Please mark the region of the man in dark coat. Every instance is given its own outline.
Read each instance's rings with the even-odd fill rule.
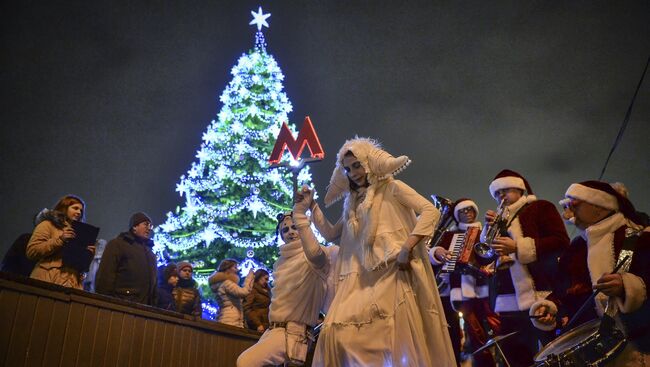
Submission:
[[[150,238],[153,229],[151,220],[145,213],[139,212],[132,215],[129,222],[129,231],[120,234],[106,245],[96,277],[95,290],[99,293],[134,302],[150,305],[156,305],[157,275],[156,258],[152,250],[153,242]]]

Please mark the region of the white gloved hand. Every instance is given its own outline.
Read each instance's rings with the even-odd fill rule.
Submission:
[[[303,187],[299,189],[294,198],[295,200],[294,207],[293,209],[294,213],[299,214],[305,215],[307,210],[311,207],[313,200],[314,191],[304,184]]]

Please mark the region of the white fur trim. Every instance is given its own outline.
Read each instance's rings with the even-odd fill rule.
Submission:
[[[626,223],[625,217],[621,213],[617,213],[587,228],[584,233],[587,243],[587,263],[591,281],[593,286],[605,274],[610,274],[614,269],[616,260],[614,256],[615,252],[614,245],[614,232]]]
[[[647,298],[647,290],[643,279],[631,273],[623,273],[621,274],[623,282],[625,297],[625,301],[623,302],[620,297],[616,297],[615,299],[620,311],[624,313],[629,313],[638,310]]]
[[[514,262],[509,270],[513,281],[513,285],[517,299],[518,309],[520,311],[527,310],[535,301],[539,299],[536,295],[536,291],[533,279],[526,265],[517,257],[510,256],[514,258]],[[517,243],[525,238],[522,232],[519,215],[511,223],[508,231],[511,238]],[[516,202],[507,207],[512,215],[518,212],[525,204],[536,200],[535,196],[534,195],[523,196]]]
[[[544,299],[534,303],[531,307],[529,311],[529,316],[534,316],[536,311],[541,307],[544,306],[548,307],[550,314],[556,315],[558,311],[556,304],[548,300]],[[537,328],[544,331],[550,331],[555,329],[557,322],[551,325],[547,324],[540,323],[537,319],[531,318],[532,325]]]
[[[496,298],[494,312],[500,312],[519,311],[516,295],[514,294],[505,294],[503,295],[498,295]]]
[[[442,265],[443,263],[443,262],[438,260],[434,255],[435,255],[435,250],[440,248],[444,249],[444,248],[440,246],[436,246],[428,250],[429,257],[431,264],[436,265]]]
[[[453,306],[453,302],[459,302],[463,300],[462,292],[460,288],[452,288],[450,292],[450,300],[452,303]]]
[[[516,188],[521,190],[526,191],[525,183],[521,178],[513,176],[506,176],[493,180],[489,187],[490,194],[494,197],[497,190],[511,188]]]
[[[536,249],[535,242],[533,238],[529,237],[524,237],[516,239],[516,255],[518,260],[523,264],[528,264],[533,262],[537,260]]]
[[[454,213],[453,214],[456,221],[460,223],[460,221],[458,217],[458,212],[463,209],[470,207],[474,209],[476,213],[476,218],[478,218],[479,212],[478,207],[474,201],[470,200],[463,200],[456,205],[454,209]]]
[[[595,189],[577,183],[569,186],[564,196],[585,201],[603,208],[615,211],[619,209],[617,198],[615,196],[603,191]]]

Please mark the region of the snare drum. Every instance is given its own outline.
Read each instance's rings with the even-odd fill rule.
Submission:
[[[595,319],[568,331],[545,346],[534,358],[536,367],[601,366],[615,357],[622,351],[627,343],[625,337],[621,331],[614,327],[611,331],[606,334],[599,333],[600,319]]]

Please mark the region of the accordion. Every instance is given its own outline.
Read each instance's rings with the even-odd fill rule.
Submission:
[[[485,265],[480,264],[474,251],[474,245],[480,241],[480,229],[477,227],[470,227],[464,232],[460,231],[454,232],[445,232],[438,246],[448,248],[451,254],[451,259],[445,262],[440,270],[444,273],[456,273],[472,275],[476,277],[485,278],[492,277],[495,273],[493,263]]]

